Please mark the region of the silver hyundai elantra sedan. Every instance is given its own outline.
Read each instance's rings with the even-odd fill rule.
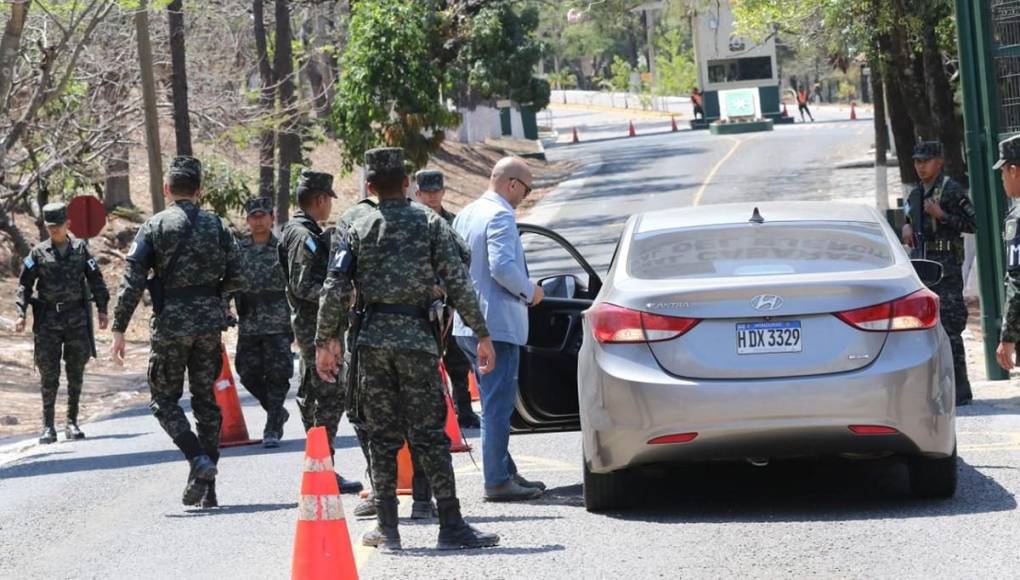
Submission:
[[[619,507],[633,467],[694,461],[745,460],[762,466],[772,459],[832,456],[855,458],[902,456],[908,461],[912,492],[920,497],[949,497],[956,488],[956,446],[953,366],[948,339],[939,321],[939,298],[928,288],[942,277],[938,263],[911,262],[892,229],[875,209],[856,204],[778,203],[719,205],[668,210],[634,216],[628,220],[604,282],[564,238],[532,226],[522,226],[522,233],[551,237],[577,261],[580,274],[550,274],[539,281],[547,289],[547,300],[531,311],[531,337],[522,351],[521,390],[513,425],[519,431],[582,430],[583,440],[584,498],[589,511]],[[576,391],[564,387],[576,376]]]

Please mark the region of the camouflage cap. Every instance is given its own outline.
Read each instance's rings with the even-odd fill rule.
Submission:
[[[941,141],[924,141],[919,143],[914,147],[913,154],[913,160],[919,160],[926,161],[931,159],[943,157],[943,147]]]
[[[66,223],[67,219],[67,208],[66,204],[59,202],[46,204],[42,209],[43,218],[45,225],[60,225]]]
[[[296,194],[300,196],[303,192],[323,192],[329,194],[333,199],[337,197],[333,189],[333,176],[327,173],[308,170],[302,170],[296,189]]]
[[[1013,163],[1020,164],[1020,134],[1004,140],[999,143],[999,154],[1000,158],[993,168],[997,170],[1002,168],[1004,165]]]
[[[191,156],[177,156],[171,162],[167,177],[187,180],[200,185],[202,179],[202,165],[199,159]]]
[[[366,180],[371,180],[377,177],[392,176],[406,176],[406,169],[404,163],[404,151],[400,148],[376,148],[366,152],[364,162]]]
[[[436,191],[444,189],[444,177],[443,173],[437,170],[420,170],[415,175],[416,183],[419,189],[425,191]]]
[[[256,197],[248,200],[245,205],[247,217],[260,213],[273,214],[273,200],[268,197]]]

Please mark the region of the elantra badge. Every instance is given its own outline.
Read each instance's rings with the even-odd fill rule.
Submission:
[[[759,295],[752,299],[751,304],[756,310],[765,311],[774,311],[779,309],[784,305],[784,300],[782,297],[775,295]]]

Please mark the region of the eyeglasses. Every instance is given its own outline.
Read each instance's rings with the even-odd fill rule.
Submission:
[[[520,186],[524,188],[525,192],[525,197],[529,195],[533,191],[533,187],[530,186],[518,178],[514,177],[515,178],[511,178],[511,181],[516,181]]]

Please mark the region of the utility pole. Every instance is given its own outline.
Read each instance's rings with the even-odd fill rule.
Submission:
[[[1001,131],[1016,131],[1020,129],[999,126],[1000,96],[998,92],[998,68],[994,58],[998,52],[1016,51],[1018,46],[992,47],[992,16],[989,2],[973,2],[969,0],[956,0],[957,23],[965,124],[965,135],[971,195],[977,216],[976,249],[980,287],[981,315],[987,375],[992,380],[1007,380],[1009,375],[996,364],[996,350],[1000,333],[1004,294],[1003,290],[1004,254],[1001,244],[1001,228],[1006,206],[1001,181],[992,167]]]
[[[164,209],[162,165],[162,159],[159,136],[159,127],[151,45],[147,8],[148,0],[140,0],[139,6],[135,13],[135,22],[142,83],[146,136],[146,146],[148,154],[150,195],[154,214]]]

